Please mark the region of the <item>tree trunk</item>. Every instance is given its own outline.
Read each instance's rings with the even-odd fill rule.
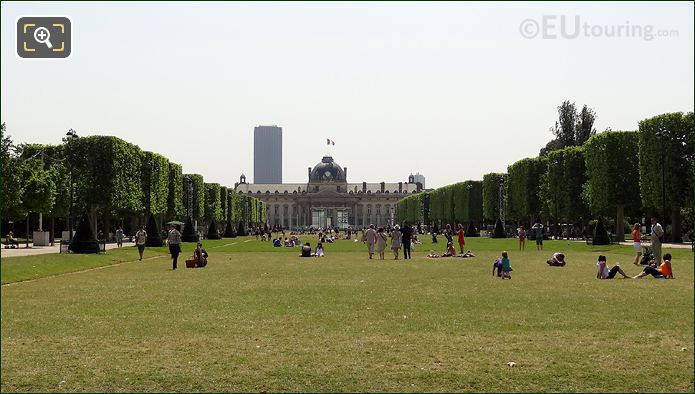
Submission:
[[[617,205],[617,211],[615,227],[615,238],[614,238],[616,242],[622,242],[625,240],[624,235],[624,205]]]
[[[671,230],[671,242],[676,243],[681,243],[682,241],[681,230],[681,226],[680,207],[672,207]]]
[[[30,223],[30,215],[28,212],[26,222],[26,248],[29,248],[29,241]]]

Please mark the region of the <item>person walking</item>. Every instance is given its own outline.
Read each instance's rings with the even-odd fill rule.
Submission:
[[[387,240],[387,236],[385,232],[383,227],[380,227],[377,231],[377,250],[379,254],[379,258],[380,260],[384,260],[385,256],[384,257]]]
[[[401,230],[401,239],[403,247],[404,255],[404,259],[411,259],[411,241],[413,232],[412,228],[406,220]]]
[[[139,254],[139,261],[142,261],[147,237],[147,233],[142,225],[138,226],[138,230],[135,235],[136,246],[137,246]]]
[[[457,228],[458,242],[458,243],[460,247],[460,254],[464,254],[465,239],[464,237],[465,233],[463,229],[463,227],[461,223],[459,223]]]
[[[374,255],[374,250],[376,238],[376,232],[374,229],[374,225],[370,224],[368,229],[364,232],[363,241],[363,242],[367,244],[368,248],[369,255],[369,259],[372,259],[373,253]]]
[[[400,231],[400,226],[396,224],[394,227],[393,231],[391,233],[391,249],[393,250],[394,256],[394,260],[398,260],[399,251],[401,247],[401,241],[402,235]]]
[[[172,269],[175,270],[177,269],[177,261],[178,257],[181,252],[181,233],[177,230],[176,226],[172,224],[168,233],[167,242],[172,259]]]
[[[662,242],[664,234],[663,227],[657,221],[657,217],[652,217],[651,220],[652,227],[651,228],[651,243],[652,249],[654,256],[655,262],[660,262],[662,255]]]
[[[635,223],[633,229],[631,233],[633,241],[633,247],[636,252],[636,256],[634,261],[634,265],[639,265],[642,253],[640,225],[639,223]]]
[[[119,248],[123,246],[123,242],[124,234],[123,230],[121,226],[120,225],[116,231],[116,237],[117,247]]]

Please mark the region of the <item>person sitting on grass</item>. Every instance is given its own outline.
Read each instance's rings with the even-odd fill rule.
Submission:
[[[510,272],[514,270],[511,268],[510,261],[508,257],[508,253],[504,250],[502,253],[502,260],[501,258],[502,266],[502,270],[501,279],[512,279]]]
[[[311,247],[309,241],[302,246],[301,251],[300,257],[311,257],[313,256]]]
[[[456,256],[456,252],[453,246],[453,242],[448,242],[447,245],[447,249],[443,255],[441,256],[444,257],[451,257]]]
[[[494,277],[496,273],[497,278],[498,277],[501,277],[502,273],[502,262],[500,259],[496,259],[494,263],[493,261],[493,266],[492,273]]]
[[[551,259],[547,260],[547,264],[550,266],[556,266],[560,267],[566,265],[565,256],[563,253],[556,252],[558,253],[554,253],[553,257]]]
[[[459,256],[457,257],[467,258],[471,257],[475,257],[474,254],[472,254],[471,250],[467,250],[465,253],[457,255]]]
[[[203,250],[202,243],[198,242],[193,254],[193,258],[196,262],[196,266],[199,267],[205,267],[207,264],[208,253],[207,253],[204,248]]]
[[[281,243],[280,239],[275,238],[274,240],[273,238],[273,247],[280,247],[282,246]]]
[[[324,257],[325,255],[322,243],[320,241],[317,245],[315,252],[315,256],[318,257]]]
[[[630,278],[622,269],[619,265],[619,263],[609,269],[606,262],[606,256],[602,255],[599,255],[597,263],[597,273],[596,275],[597,279],[614,279],[615,275],[619,273],[625,278]]]
[[[427,256],[429,258],[438,258],[440,257],[434,250],[430,250],[430,251]]]
[[[654,278],[658,278],[673,279],[673,276],[671,266],[671,261],[672,257],[670,253],[663,254],[663,261],[657,269],[655,264],[650,265],[645,267],[643,271],[634,277],[634,279],[638,279],[651,274]]]

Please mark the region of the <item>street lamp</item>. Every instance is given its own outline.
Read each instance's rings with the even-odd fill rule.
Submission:
[[[69,213],[68,222],[69,242],[71,242],[73,237],[73,214],[74,192],[74,187],[72,177],[72,167],[69,162],[68,165],[69,182],[70,186],[70,192]],[[66,143],[78,138],[77,132],[70,128],[63,140]]]
[[[498,199],[499,207],[499,211],[500,219],[504,228],[506,229],[505,218],[504,195],[504,178],[500,178],[499,189]]]
[[[662,125],[663,126],[659,126],[658,130],[656,133],[660,140],[661,146],[661,180],[662,208],[663,216],[662,221],[667,215],[666,209],[665,192],[665,141],[668,136],[668,131],[666,127]]]

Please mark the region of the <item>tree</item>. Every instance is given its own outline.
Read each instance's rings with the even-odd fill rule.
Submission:
[[[196,231],[195,230],[191,217],[187,217],[185,225],[182,234],[182,242],[198,242],[198,235]]]
[[[639,163],[640,193],[643,206],[651,209],[655,212],[660,211],[664,217],[671,215],[672,241],[677,242],[681,241],[680,216],[680,208],[691,205],[693,201],[693,177],[692,170],[694,158],[693,147],[693,131],[695,127],[694,116],[692,112],[686,114],[676,112],[656,116],[639,122],[638,140],[639,150]]]
[[[223,220],[222,213],[220,197],[220,184],[216,183],[205,183],[205,219],[215,222]]]
[[[590,138],[584,145],[587,179],[583,189],[583,198],[594,214],[607,214],[609,210],[616,210],[616,241],[624,241],[624,209],[635,210],[640,208],[639,185],[639,174],[638,167],[634,165],[638,160],[638,137],[636,132],[620,132],[606,131]]]
[[[193,219],[202,220],[205,215],[205,188],[203,176],[198,174],[185,174],[183,178],[188,177],[192,180],[192,209]],[[184,205],[186,210],[189,209],[187,196],[184,200],[185,204]],[[182,184],[184,196],[187,194],[185,182]]]
[[[581,197],[583,185],[586,181],[586,173],[582,147],[569,147],[559,150],[549,152],[547,158],[547,169],[542,178],[540,192],[539,194],[543,204],[543,209],[547,215],[553,217],[557,223],[563,220],[570,222],[575,222],[586,217],[587,208]],[[556,234],[558,229],[556,226]]]
[[[507,185],[506,189],[507,199],[507,206],[509,217],[521,222],[532,223],[541,211],[541,203],[539,197],[542,176],[547,169],[545,158],[528,158],[517,161],[508,167]]]
[[[141,152],[138,147],[113,136],[89,136],[67,140],[65,148],[67,166],[71,169],[74,186],[75,201],[78,210],[88,210],[96,220],[97,211],[106,217],[107,222],[111,215],[126,215],[143,211],[141,179]]]
[[[160,247],[164,245],[161,235],[159,226],[155,218],[154,213],[150,213],[146,227],[147,236],[145,245],[149,247]]]
[[[0,162],[2,170],[2,195],[0,201],[0,215],[4,218],[12,218],[22,216],[21,211],[22,197],[23,191],[21,182],[22,168],[22,162],[17,156],[17,151],[10,136],[6,134],[6,124],[2,122],[0,133],[1,147],[0,158]]]
[[[506,182],[506,174],[500,173],[490,173],[484,175],[482,187],[483,197],[483,215],[486,220],[493,222],[500,217],[499,206],[500,208],[500,185]],[[504,193],[501,197],[504,198]]]
[[[68,248],[71,251],[75,253],[99,253],[99,246],[95,236],[92,230],[92,225],[88,214],[85,210],[79,222],[74,236]]]
[[[166,158],[156,153],[145,151],[141,153],[141,160],[142,164],[141,171],[142,202],[145,212],[160,215],[166,213],[168,206],[167,202],[169,195],[169,163]]]
[[[593,126],[596,116],[595,111],[584,105],[581,112],[577,112],[576,103],[566,100],[558,108],[558,120],[550,130],[555,137],[540,152],[540,156],[544,157],[551,151],[573,146],[580,146],[596,132]]]
[[[575,128],[575,132],[574,145],[581,146],[591,137],[597,133],[593,126],[596,116],[594,109],[589,109],[585,104],[577,117],[577,122]]]
[[[168,163],[168,170],[167,211],[166,216],[171,220],[184,218],[186,212],[184,206],[184,200],[186,197],[185,186],[184,188],[182,168],[181,165],[173,163]]]
[[[22,204],[23,211],[27,214],[32,212],[36,213],[43,212],[49,212],[53,207],[56,196],[56,187],[51,176],[52,172],[45,169],[43,164],[40,159],[33,158],[24,161],[22,168],[22,179],[21,181],[23,185]]]

